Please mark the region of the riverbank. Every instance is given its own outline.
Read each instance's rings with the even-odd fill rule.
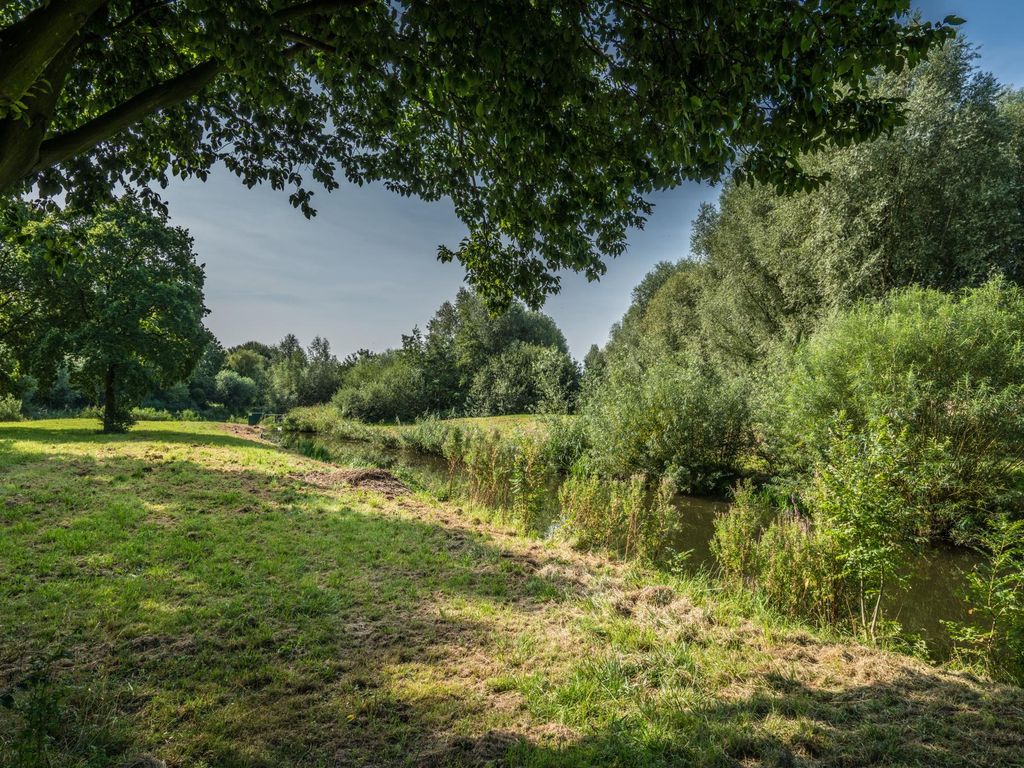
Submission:
[[[640,543],[644,558],[664,568],[684,568],[691,573],[719,573],[720,566],[711,549],[717,521],[730,507],[724,499],[652,492],[639,494],[631,481],[578,473],[578,464],[586,465],[586,451],[580,426],[573,416],[514,416],[441,420],[431,419],[408,425],[367,424],[342,418],[331,405],[297,409],[288,415],[284,430],[272,431],[275,440],[308,456],[355,466],[365,464],[388,467],[440,498],[482,504],[528,533],[543,536],[555,532],[581,544],[622,554],[629,548],[629,536]],[[969,575],[984,555],[968,547],[932,546],[920,542],[903,570],[901,588],[888,591],[883,608],[889,619],[882,642],[943,663],[959,656],[949,625],[983,628],[967,599]],[[659,484],[643,476],[634,479],[651,489]],[[850,634],[858,634],[852,619],[840,627]]]
[[[1024,691],[944,671],[909,658],[835,639],[783,621],[741,596],[725,596],[701,579],[675,577],[530,538],[460,507],[409,491],[386,473],[345,470],[261,443],[242,429],[208,424],[144,423],[125,436],[100,436],[88,420],[0,425],[0,764],[114,766],[148,755],[169,765],[390,765],[653,766],[685,763],[707,765],[1024,765]]]

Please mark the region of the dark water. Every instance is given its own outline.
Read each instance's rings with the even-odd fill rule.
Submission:
[[[964,598],[965,576],[982,558],[977,552],[949,547],[934,547],[924,556],[918,557],[910,568],[905,589],[887,601],[886,616],[899,622],[906,636],[922,638],[933,658],[946,659],[951,649],[950,638],[942,621],[966,622],[970,619]],[[455,494],[463,477],[451,476],[447,463],[441,458],[409,450],[383,448],[362,441],[340,440],[278,430],[270,435],[284,447],[314,458],[346,466],[374,466],[388,469],[404,481],[415,487],[424,489],[443,499]],[[676,529],[671,540],[672,550],[685,554],[684,567],[695,572],[700,570],[714,571],[715,563],[710,547],[716,517],[729,509],[729,504],[723,501],[679,495],[672,501],[678,512]],[[557,505],[556,489],[552,488],[552,506]]]

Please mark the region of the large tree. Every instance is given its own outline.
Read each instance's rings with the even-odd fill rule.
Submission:
[[[558,286],[556,270],[570,267],[596,279],[604,270],[602,259],[624,251],[627,228],[641,225],[651,206],[644,195],[692,179],[718,179],[729,170],[786,188],[803,188],[815,180],[800,164],[801,153],[876,137],[900,120],[898,101],[875,96],[867,87],[870,72],[899,70],[949,34],[951,20],[933,25],[908,18],[909,0],[578,0],[447,0],[440,2],[365,0],[174,0],[9,0],[0,7],[0,192],[18,192],[35,183],[44,196],[64,193],[71,203],[96,200],[118,186],[164,185],[169,175],[204,177],[219,160],[246,182],[293,188],[292,203],[311,215],[307,174],[326,189],[336,188],[338,171],[357,183],[378,180],[401,194],[451,198],[469,233],[456,249],[439,248],[442,260],[457,258],[468,268],[470,280],[494,301],[519,295],[535,303]]]
[[[203,268],[195,262],[191,239],[185,230],[168,226],[164,217],[144,209],[135,199],[128,198],[91,216],[76,214],[52,215],[35,221],[25,245],[7,244],[0,250],[17,269],[20,278],[17,287],[19,314],[11,342],[24,370],[46,381],[64,366],[70,373],[71,382],[83,392],[98,394],[104,404],[103,431],[121,431],[131,423],[130,408],[155,386],[173,384],[189,377],[211,338],[203,323]],[[51,243],[75,244],[76,256],[54,271],[47,251]]]

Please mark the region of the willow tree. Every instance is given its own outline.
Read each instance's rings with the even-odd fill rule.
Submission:
[[[0,10],[0,192],[18,193],[35,184],[44,196],[63,194],[72,205],[105,196],[120,185],[145,189],[176,176],[203,178],[220,161],[250,186],[260,183],[291,189],[291,202],[312,216],[310,180],[330,191],[343,175],[355,182],[380,181],[398,193],[432,200],[449,196],[469,233],[456,248],[438,247],[441,260],[459,259],[483,294],[500,302],[517,295],[535,303],[558,287],[557,270],[569,267],[596,279],[604,270],[603,260],[624,251],[628,227],[641,226],[650,209],[649,193],[691,180],[715,180],[730,172],[788,189],[810,187],[817,179],[800,165],[803,152],[875,138],[900,121],[899,103],[873,95],[867,86],[871,72],[900,70],[950,34],[953,17],[935,25],[908,18],[910,0],[579,0],[447,0],[440,2],[365,0],[175,0],[8,0]]]

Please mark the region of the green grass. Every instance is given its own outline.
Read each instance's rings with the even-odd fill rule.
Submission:
[[[295,408],[288,412],[288,424],[292,428],[345,438],[365,439],[369,440],[395,438],[402,433],[414,428],[416,424],[371,424],[341,417],[334,405],[323,405]],[[544,429],[551,416],[528,414],[515,414],[500,416],[478,417],[466,417],[442,420],[442,423],[464,428],[472,428],[505,433],[520,432],[531,433]],[[562,416],[553,418],[574,418]]]
[[[149,754],[173,766],[401,766],[510,764],[526,766],[809,765],[1024,765],[1024,692],[937,669],[909,658],[829,639],[781,622],[742,595],[724,595],[702,580],[683,580],[529,538],[418,493],[389,499],[368,489],[323,481],[325,466],[211,423],[142,423],[126,436],[99,436],[89,420],[0,424],[0,764],[15,766],[115,766]]]

